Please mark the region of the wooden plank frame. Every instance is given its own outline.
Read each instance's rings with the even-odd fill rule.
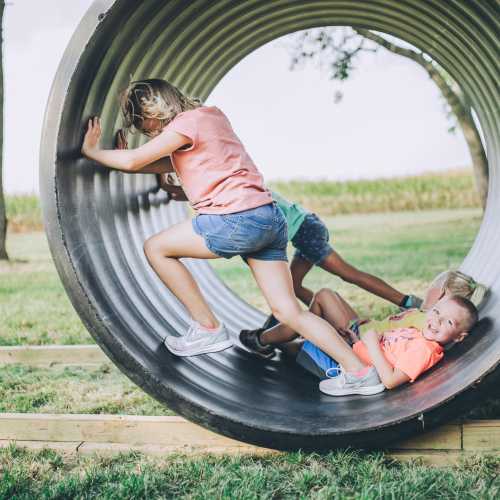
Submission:
[[[13,443],[35,449],[46,446],[65,452],[85,454],[110,454],[134,450],[148,454],[161,455],[174,453],[193,454],[207,453],[220,454],[266,454],[279,452],[246,444],[214,433],[177,416],[134,416],[67,414],[29,414],[5,413],[0,415],[0,447]],[[451,465],[470,455],[479,453],[497,455],[500,451],[500,419],[448,424],[420,436],[397,443],[386,450],[389,456],[399,460],[421,459],[427,463],[437,465]]]

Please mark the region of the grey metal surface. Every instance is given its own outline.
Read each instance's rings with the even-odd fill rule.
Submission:
[[[272,0],[219,1],[99,0],[93,4],[75,32],[59,67],[47,106],[41,152],[41,190],[45,224],[54,260],[70,299],[91,334],[119,368],[146,391],[186,417],[220,433],[260,445],[281,448],[329,448],[339,446],[376,446],[434,425],[467,409],[500,379],[499,291],[500,287],[499,171],[498,12],[494,1],[449,0],[336,0],[296,1]],[[148,267],[141,246],[148,236],[186,217],[181,204],[166,204],[165,195],[155,192],[153,175],[126,175],[98,167],[79,157],[84,122],[91,114],[103,117],[104,144],[111,145],[113,131],[120,125],[116,93],[127,85],[130,77],[161,77],[170,80],[188,94],[206,97],[225,73],[250,52],[274,38],[296,30],[323,25],[353,25],[390,33],[420,47],[438,61],[469,92],[486,138],[490,169],[490,194],[483,224],[462,269],[492,287],[492,294],[483,312],[491,321],[448,356],[446,361],[414,384],[372,397],[329,398],[318,393],[317,382],[282,362],[257,360],[238,348],[216,354],[181,359],[171,356],[162,344],[163,338],[186,328],[186,314]],[[216,312],[235,336],[241,327],[257,326],[263,315],[246,304],[220,282],[207,263],[193,261],[189,264]]]

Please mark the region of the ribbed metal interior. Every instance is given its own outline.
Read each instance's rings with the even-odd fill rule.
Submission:
[[[94,3],[76,31],[59,66],[47,107],[41,154],[41,188],[45,221],[51,249],[61,278],[76,309],[89,331],[121,370],[152,395],[180,413],[218,432],[257,444],[279,448],[325,448],[339,446],[375,446],[439,422],[466,408],[485,385],[499,378],[500,335],[496,318],[500,317],[499,196],[498,164],[500,147],[498,89],[498,12],[494,0],[324,0],[310,1],[260,0],[172,1],[99,0]],[[386,32],[420,47],[443,66],[468,91],[485,135],[490,166],[489,200],[481,230],[461,268],[493,289],[483,313],[492,319],[487,328],[450,353],[447,360],[415,384],[372,397],[329,398],[318,393],[317,382],[281,361],[259,361],[238,348],[221,353],[181,359],[171,356],[162,344],[164,337],[186,328],[186,313],[153,274],[144,257],[141,245],[148,236],[187,216],[184,207],[177,203],[165,204],[165,194],[154,192],[155,176],[123,174],[96,167],[79,157],[83,126],[88,116],[97,114],[103,118],[104,143],[111,147],[113,133],[120,124],[117,94],[132,78],[159,77],[170,80],[188,94],[205,98],[223,76],[246,55],[267,42],[290,32],[320,25],[351,25]],[[189,264],[215,311],[235,335],[240,328],[258,326],[263,316],[234,295],[216,276],[207,263],[193,261]]]

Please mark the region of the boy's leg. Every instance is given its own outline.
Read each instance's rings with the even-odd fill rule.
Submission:
[[[312,263],[296,255],[292,259],[290,270],[292,278],[294,291],[297,298],[303,302],[307,306],[311,305],[314,295],[313,291],[303,286],[303,281],[308,272],[314,267]]]
[[[348,371],[355,371],[362,370],[364,366],[344,340],[328,323],[312,313],[301,309],[294,295],[291,276],[287,263],[283,261],[265,261],[251,258],[248,262],[253,274],[273,313],[280,321],[313,343],[341,364]]]
[[[348,328],[352,320],[358,319],[358,315],[344,299],[337,293],[327,288],[324,288],[315,294],[309,309],[314,314],[324,319],[337,330]],[[272,328],[264,331],[259,336],[263,344],[280,344],[291,341],[299,335],[291,328],[283,324],[280,324]]]
[[[358,314],[351,307],[338,293],[326,288],[324,288],[319,290],[316,294],[310,309],[313,313],[320,316],[330,323],[336,330],[349,328],[351,322],[359,318]]]
[[[389,301],[399,306],[403,301],[405,295],[392,287],[384,281],[377,277],[359,270],[342,259],[337,252],[333,251],[324,259],[318,264],[321,268],[329,272],[338,276],[345,281],[356,285],[365,290]]]
[[[220,258],[208,249],[203,238],[194,232],[191,220],[186,220],[171,227],[149,238],[144,245],[144,251],[151,266],[161,280],[177,298],[181,301],[195,321],[207,328],[217,328],[219,323],[206,302],[197,284],[189,271],[179,259],[183,257],[206,259]]]

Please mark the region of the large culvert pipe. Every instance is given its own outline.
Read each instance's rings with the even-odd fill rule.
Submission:
[[[148,393],[186,417],[220,433],[259,445],[285,449],[380,445],[456,416],[476,401],[483,389],[500,380],[499,358],[500,348],[500,257],[500,220],[498,60],[498,12],[495,0],[327,0],[305,1],[279,0],[143,0],[97,0],[84,17],[64,54],[49,97],[42,141],[40,178],[45,223],[54,260],[70,299],[91,334],[118,367]],[[154,192],[155,176],[132,176],[96,167],[79,156],[84,121],[91,114],[102,116],[105,144],[111,147],[112,133],[120,125],[116,94],[133,77],[161,77],[170,80],[188,94],[204,98],[237,62],[264,43],[295,30],[327,25],[350,25],[389,33],[420,47],[452,75],[469,94],[485,135],[490,168],[489,198],[482,226],[462,269],[491,287],[492,295],[482,313],[493,320],[482,334],[473,335],[449,354],[446,360],[416,383],[372,397],[331,398],[320,394],[315,382],[279,361],[259,361],[238,347],[221,353],[188,358],[173,358],[162,344],[164,337],[186,328],[186,313],[158,280],[143,257],[142,242],[150,235],[185,217],[183,205],[166,203],[165,194]],[[216,276],[206,262],[191,261],[190,265],[216,313],[235,335],[241,328],[258,326],[264,316],[234,295]]]

